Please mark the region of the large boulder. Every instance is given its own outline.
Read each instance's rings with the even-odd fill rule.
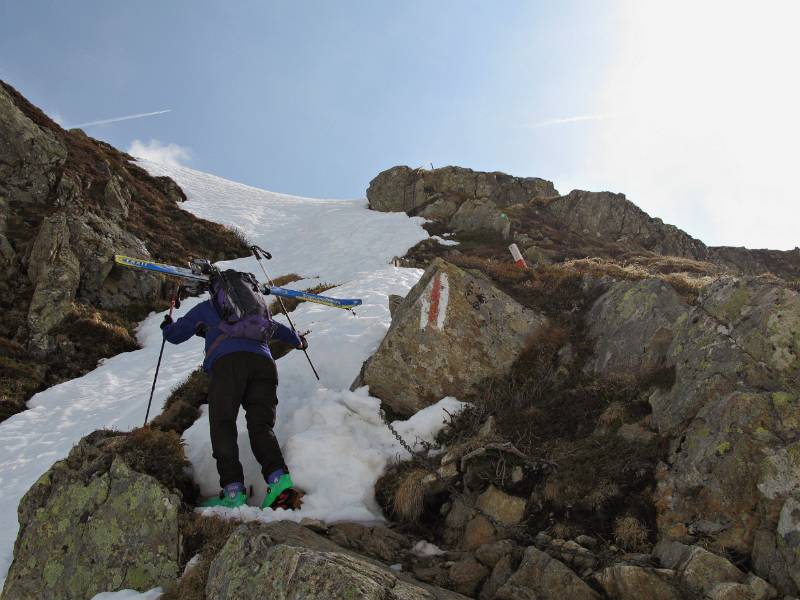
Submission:
[[[361,557],[338,546],[334,543],[293,523],[280,522],[271,524],[254,523],[243,524],[234,532],[211,564],[205,592],[207,600],[226,600],[230,598],[268,600],[350,598],[382,600],[456,600],[465,598],[456,593],[417,582],[409,577],[393,571],[377,562]]]
[[[788,595],[800,592],[800,521],[797,510],[800,493],[800,447],[798,443],[800,391],[800,293],[772,278],[725,278],[708,285],[690,308],[668,285],[653,281],[614,284],[590,311],[590,330],[597,341],[595,354],[588,362],[589,368],[603,374],[618,372],[643,374],[653,367],[670,366],[675,370],[674,384],[654,390],[649,397],[654,427],[672,442],[668,460],[658,471],[655,498],[660,535],[690,542],[700,536],[713,541],[717,548],[727,548],[751,557],[755,571]]]
[[[547,204],[546,211],[566,229],[580,235],[611,242],[640,247],[658,254],[703,259],[708,255],[708,248],[701,242],[674,226],[666,224],[660,219],[651,217],[626,198],[624,194],[616,194],[609,192],[591,192],[574,190],[567,195],[558,198]]]
[[[494,233],[505,239],[509,237],[511,224],[509,218],[503,213],[499,211],[493,201],[487,200],[470,199],[462,204],[450,220],[450,225],[455,231],[468,232],[485,232]]]
[[[607,595],[614,600],[637,600],[644,597],[650,600],[682,600],[683,596],[675,584],[675,572],[668,569],[659,569],[647,568],[631,565],[614,565],[606,568],[594,575],[594,579]]]
[[[485,227],[472,227],[483,213],[491,219],[499,218],[500,212],[495,209],[542,198],[556,197],[558,193],[551,182],[543,179],[514,177],[500,172],[478,172],[465,168],[450,166],[434,169],[412,169],[406,166],[397,166],[383,171],[371,181],[367,193],[370,209],[392,213],[399,211],[445,222],[449,222],[465,203],[470,202],[483,208],[477,210],[475,205],[451,223],[454,227],[459,223],[461,230],[477,230]]]
[[[689,307],[670,285],[660,280],[652,279],[635,282],[623,281],[614,283],[595,303],[590,310],[586,319],[589,334],[594,342],[594,353],[587,363],[587,368],[606,376],[624,373],[644,373],[664,366],[667,352],[672,341],[676,327],[688,318]]]
[[[567,598],[574,600],[599,600],[600,596],[571,570],[561,562],[531,545],[525,552],[522,562],[517,570],[497,592],[495,596],[496,600],[525,600],[532,598],[539,600],[561,600]]]
[[[543,316],[521,305],[499,289],[483,274],[464,270],[441,259],[436,259],[397,309],[389,331],[375,354],[366,363],[359,383],[368,385],[372,394],[384,400],[388,406],[401,415],[410,415],[446,396],[465,397],[481,379],[506,372],[522,351],[531,335],[546,322]]]
[[[658,543],[654,549],[654,554],[667,569],[662,571],[673,572],[682,589],[699,596],[714,599],[746,598],[752,600],[770,600],[778,596],[778,591],[762,579],[752,574],[746,574],[728,560],[699,546],[689,546],[666,539]]]
[[[144,459],[159,463],[158,469],[170,470],[185,485],[179,440],[176,435],[154,432],[145,437],[136,437],[108,432],[98,432],[83,439],[64,460],[58,462],[38,480],[23,498],[19,506],[20,529],[15,546],[13,560],[0,599],[5,600],[83,600],[101,592],[128,589],[147,590],[170,582],[179,574],[179,516],[182,500],[180,492],[143,471],[142,458],[145,447],[175,450],[174,464],[170,467],[166,455]]]

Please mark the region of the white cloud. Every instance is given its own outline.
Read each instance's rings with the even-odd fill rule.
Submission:
[[[619,58],[607,80],[598,113],[619,114],[620,118],[604,120],[593,131],[586,158],[587,187],[620,190],[649,213],[680,226],[708,243],[789,249],[800,244],[800,215],[797,144],[800,139],[800,79],[796,76],[800,39],[795,30],[800,18],[800,4],[795,0],[754,3],[726,0],[674,0],[668,3],[646,0],[628,0],[622,4],[620,19]]]
[[[181,165],[191,161],[191,154],[190,149],[173,143],[165,144],[156,139],[151,139],[147,144],[135,138],[131,144],[127,151],[132,156],[154,162],[170,165]]]

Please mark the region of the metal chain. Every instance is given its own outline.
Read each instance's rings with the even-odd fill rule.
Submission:
[[[453,497],[460,500],[471,510],[478,513],[485,518],[498,530],[502,529],[521,532],[516,537],[524,536],[527,539],[533,540],[530,535],[524,528],[517,525],[509,525],[501,522],[481,508],[464,493],[455,488],[455,486],[444,479],[437,469],[431,466],[429,458],[414,450],[402,437],[388,419],[384,410],[380,409],[380,414],[384,423],[392,434],[404,449],[411,455],[412,459],[417,461],[438,480]]]
[[[402,437],[389,420],[384,410],[380,408],[380,415],[384,423],[394,437],[408,453],[440,482],[453,498],[461,501],[467,508],[485,518],[498,532],[503,530],[508,531],[511,538],[525,546],[534,545],[535,537],[530,534],[525,527],[518,525],[511,525],[500,522],[493,516],[480,507],[471,499],[452,484],[447,482],[435,468],[430,465],[430,458],[414,450]],[[566,560],[586,557],[580,550],[570,548],[556,547],[550,555],[559,554],[553,558]],[[580,548],[588,553],[595,559],[602,562],[601,558],[588,549]],[[547,463],[552,467],[554,463]]]

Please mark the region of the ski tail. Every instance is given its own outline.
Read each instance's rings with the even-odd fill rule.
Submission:
[[[295,298],[336,308],[351,309],[362,304],[362,299],[342,299],[319,295],[297,290],[293,290],[279,287],[272,287],[264,286],[264,293],[291,298]]]

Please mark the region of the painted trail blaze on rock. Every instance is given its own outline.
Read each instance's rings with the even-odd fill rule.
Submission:
[[[391,327],[375,355],[365,365],[358,385],[367,384],[372,394],[384,400],[393,410],[402,415],[410,415],[446,396],[465,397],[480,380],[507,371],[522,351],[528,339],[545,321],[543,316],[521,305],[499,289],[487,278],[479,273],[464,270],[441,259],[432,262],[418,283],[395,309]]]
[[[424,330],[429,327],[432,327],[440,330],[444,328],[449,300],[449,286],[447,274],[443,272],[438,272],[431,280],[422,295],[420,309],[420,328]]]

